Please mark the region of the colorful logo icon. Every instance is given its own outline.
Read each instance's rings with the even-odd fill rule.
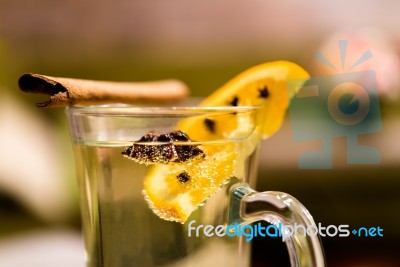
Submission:
[[[311,78],[299,91],[292,100],[290,107],[290,113],[292,133],[295,140],[300,142],[305,141],[320,140],[321,148],[317,151],[306,151],[299,158],[299,167],[303,169],[332,169],[332,143],[334,138],[346,136],[347,141],[346,159],[348,164],[379,164],[381,160],[380,152],[374,147],[358,145],[358,135],[379,132],[382,127],[378,92],[375,72],[371,70],[351,72],[352,69],[372,57],[372,53],[368,50],[351,66],[348,73],[344,71],[347,44],[347,40],[339,40],[339,46],[343,72],[335,75],[316,77]],[[317,60],[323,64],[335,70],[337,69],[328,59],[321,54],[317,54]]]

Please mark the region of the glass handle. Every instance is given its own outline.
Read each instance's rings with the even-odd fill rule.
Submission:
[[[232,186],[230,194],[230,207],[228,217],[230,224],[246,225],[258,221],[265,221],[273,225],[279,230],[280,234],[285,242],[288,250],[291,264],[292,267],[321,267],[326,266],[322,245],[316,227],[307,235],[307,231],[311,225],[315,226],[315,223],[309,211],[295,198],[285,193],[269,191],[263,192],[257,192],[252,189],[246,184],[240,184]],[[252,212],[247,211],[253,206],[258,206],[262,205],[260,210]],[[304,229],[299,228],[295,229],[295,226],[304,226]]]

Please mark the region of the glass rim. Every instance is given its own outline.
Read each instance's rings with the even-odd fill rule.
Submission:
[[[162,104],[164,105],[150,104],[141,105],[129,104],[116,103],[114,104],[88,105],[87,106],[81,105],[74,105],[66,107],[66,112],[69,113],[87,115],[149,115],[172,114],[181,114],[204,113],[218,112],[227,113],[240,113],[256,111],[260,110],[264,105],[246,106],[204,106],[186,105],[180,106],[172,104],[170,105]]]

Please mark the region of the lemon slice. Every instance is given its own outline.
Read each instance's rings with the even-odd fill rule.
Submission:
[[[254,106],[263,105],[263,121],[260,122],[262,129],[263,137],[267,138],[274,134],[281,126],[290,100],[293,96],[309,78],[309,74],[302,68],[294,63],[286,61],[274,61],[265,63],[249,68],[232,79],[215,91],[199,104],[201,106]],[[222,137],[228,131],[238,128],[237,120],[229,120],[223,119],[218,122],[216,121],[205,123],[198,120],[186,120],[180,123],[178,128],[187,130],[194,129],[191,134],[191,138],[195,140],[206,140],[209,138]],[[210,132],[210,128],[215,130]]]
[[[298,65],[285,61],[276,61],[255,66],[241,73],[218,89],[203,101],[199,106],[257,106],[262,105],[262,116],[257,119],[241,113],[235,114],[229,113],[225,116],[211,117],[195,117],[182,120],[177,126],[177,129],[187,133],[192,140],[203,141],[225,139],[234,139],[247,138],[249,144],[246,149],[233,143],[227,143],[221,146],[202,146],[206,157],[183,163],[175,163],[153,166],[145,178],[144,185],[144,191],[145,197],[154,213],[163,219],[184,223],[193,211],[219,190],[225,181],[241,172],[239,165],[244,165],[243,157],[250,155],[261,138],[261,134],[265,138],[269,137],[279,129],[282,124],[290,99],[309,77],[308,73]]]
[[[222,184],[234,175],[236,154],[227,151],[223,151],[211,154],[205,147],[204,152],[209,155],[204,159],[198,159],[188,164],[177,163],[173,163],[169,165],[158,165],[153,167],[149,172],[144,182],[145,193],[146,199],[154,213],[163,219],[184,223],[191,213],[209,197],[214,194],[220,189]]]

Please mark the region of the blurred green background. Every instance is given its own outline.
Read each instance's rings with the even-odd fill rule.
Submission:
[[[398,266],[396,255],[400,249],[400,193],[400,142],[397,137],[400,132],[400,62],[399,2],[394,0],[372,1],[257,1],[182,1],[73,0],[61,1],[42,0],[22,1],[0,0],[0,266],[8,266],[1,260],[5,258],[11,261],[12,249],[28,250],[26,239],[36,232],[52,231],[61,239],[70,233],[74,238],[71,243],[80,245],[79,229],[80,223],[73,163],[64,113],[62,109],[36,109],[34,104],[43,100],[43,96],[23,95],[17,88],[18,77],[23,73],[30,72],[55,76],[118,81],[139,81],[175,78],[185,81],[194,96],[205,96],[245,68],[267,61],[281,59],[291,60],[303,66],[314,76],[335,74],[315,60],[315,54],[320,51],[336,64],[340,62],[337,44],[338,39],[349,39],[348,55],[356,58],[369,48],[374,56],[363,68],[376,70],[379,87],[383,128],[379,133],[360,137],[360,142],[377,148],[381,151],[382,161],[379,165],[347,165],[345,159],[346,139],[341,137],[334,141],[334,164],[331,170],[300,170],[296,161],[303,150],[318,147],[318,140],[304,143],[295,142],[291,134],[289,115],[280,132],[263,143],[258,190],[278,190],[288,192],[304,203],[317,221],[323,224],[348,224],[354,226],[380,226],[384,228],[384,238],[323,238],[329,266]],[[253,246],[253,266],[288,266],[284,245],[279,241],[256,239]],[[72,259],[66,250],[61,254],[72,267],[80,258]],[[22,264],[14,266],[40,266]]]

